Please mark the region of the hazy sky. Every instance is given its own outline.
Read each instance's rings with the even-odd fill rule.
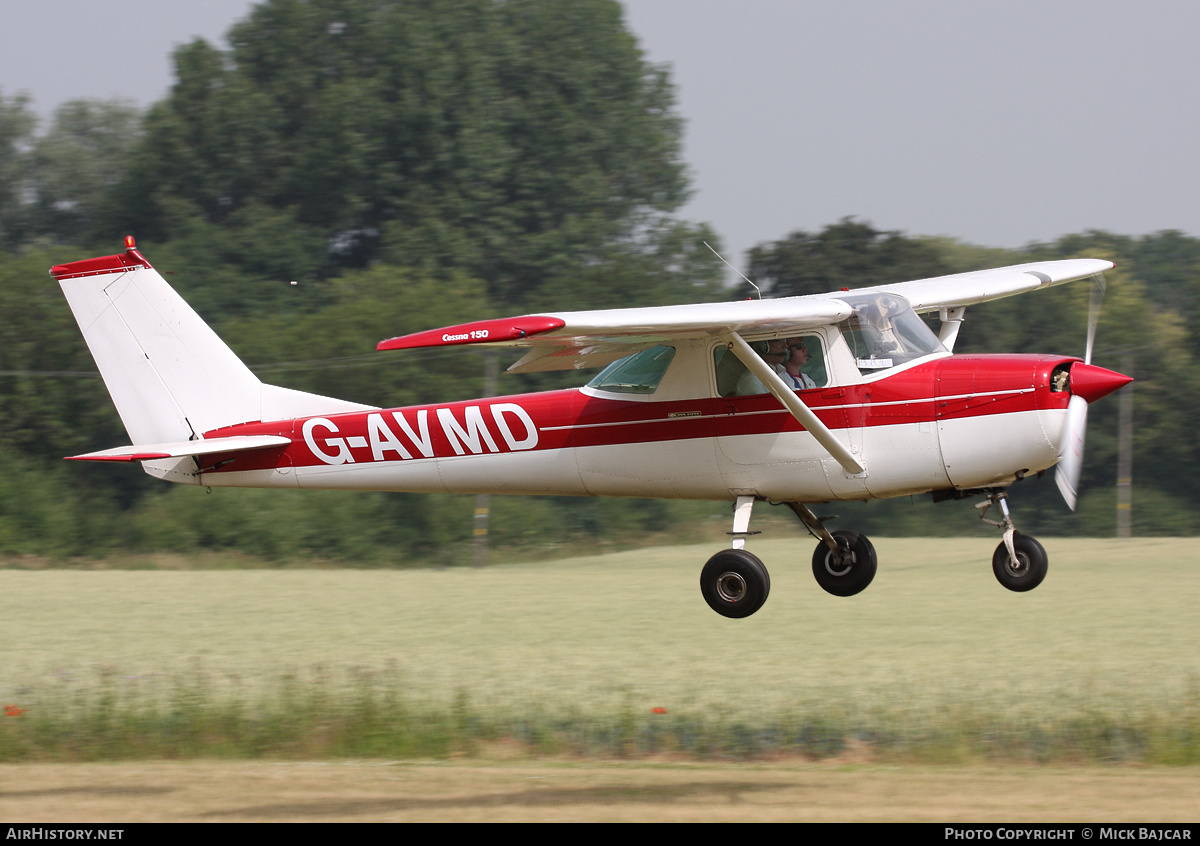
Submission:
[[[651,61],[671,64],[686,127],[686,149],[696,193],[681,215],[714,224],[736,265],[751,245],[855,215],[882,229],[956,237],[979,245],[1013,246],[1095,227],[1135,235],[1171,228],[1200,236],[1200,169],[1196,164],[1200,106],[1200,4],[1190,0],[1047,0],[983,4],[944,0],[739,0],[625,0],[628,20]],[[200,35],[223,46],[224,32],[252,6],[248,0],[200,0],[186,5],[150,0],[0,2],[6,44],[0,54],[0,92],[28,91],[42,115],[69,98],[123,97],[145,106],[164,95],[172,82],[169,55],[174,46]]]

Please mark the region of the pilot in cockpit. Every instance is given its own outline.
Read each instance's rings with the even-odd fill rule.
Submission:
[[[785,375],[784,381],[795,389],[800,390],[815,388],[816,384],[813,378],[801,369],[808,363],[809,354],[805,338],[799,337],[787,339],[787,354],[784,364]]]

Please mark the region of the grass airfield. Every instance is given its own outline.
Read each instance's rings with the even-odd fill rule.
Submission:
[[[879,574],[859,597],[837,598],[820,591],[809,570],[813,543],[806,539],[751,542],[772,573],[771,596],[762,610],[746,620],[726,620],[710,610],[699,595],[698,571],[717,546],[663,547],[558,561],[440,570],[0,570],[0,613],[7,635],[0,643],[0,696],[7,704],[32,687],[80,682],[102,672],[133,682],[194,673],[247,686],[286,673],[389,670],[415,695],[444,698],[466,691],[477,704],[607,709],[614,706],[750,713],[824,701],[842,709],[990,702],[1031,713],[1073,707],[1198,702],[1200,686],[1200,544],[1188,539],[1043,540],[1050,557],[1049,577],[1037,590],[1019,595],[1000,588],[989,568],[995,538],[978,539],[878,539]]]
[[[27,711],[0,724],[0,814],[31,820],[746,820],[1193,821],[1200,784],[1200,545],[1189,539],[1046,540],[1050,573],[1037,591],[1015,595],[998,586],[989,565],[996,539],[879,539],[880,572],[867,592],[852,598],[829,597],[811,579],[809,539],[755,540],[750,545],[772,572],[772,595],[758,615],[730,621],[707,609],[697,579],[714,544],[657,548],[546,562],[498,564],[483,570],[0,569],[0,701]],[[446,736],[436,752],[367,746],[283,745],[256,751],[216,738],[215,721],[253,719],[257,702],[306,738],[330,734],[337,717],[353,723],[364,677],[379,679],[416,723],[429,708]],[[209,710],[196,746],[164,752],[143,739],[146,715],[118,724],[145,701],[155,720]],[[20,744],[22,729],[41,725],[42,739],[101,726],[107,741],[90,746]],[[455,713],[493,725],[467,737]],[[72,722],[33,721],[59,706],[75,715]],[[1123,726],[1138,728],[1123,747]]]

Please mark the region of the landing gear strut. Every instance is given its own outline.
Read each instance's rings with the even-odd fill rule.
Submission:
[[[1025,592],[1036,588],[1046,577],[1048,566],[1048,557],[1043,547],[1035,538],[1017,532],[1008,507],[1006,492],[1002,490],[987,492],[987,499],[975,507],[980,510],[980,519],[1004,530],[1003,541],[994,552],[992,563],[995,576],[1004,587],[1014,592]],[[986,518],[987,511],[993,504],[998,504],[1003,518],[999,521]]]
[[[707,562],[701,574],[701,590],[706,601],[713,610],[726,617],[740,618],[752,615],[765,603],[770,589],[769,575],[761,560],[744,549],[746,538],[758,532],[749,532],[749,523],[755,497],[745,494],[737,498],[732,535],[732,548],[718,553]],[[811,510],[800,502],[785,502],[820,542],[813,556],[812,567],[815,579],[824,590],[836,596],[852,596],[864,590],[872,581],[877,571],[877,556],[873,546],[866,536],[854,531],[844,530],[830,532]]]
[[[751,615],[761,608],[768,596],[770,587],[769,575],[761,560],[744,549],[746,537],[754,533],[749,531],[749,521],[754,502],[754,496],[739,496],[735,508],[732,548],[718,553],[709,559],[702,571],[700,582],[703,596],[713,610],[728,618],[743,618]]]
[[[823,521],[802,503],[788,502],[786,504],[805,524],[813,535],[821,541],[814,552],[812,563],[813,574],[820,587],[830,594],[843,597],[855,595],[865,589],[872,581],[877,571],[877,557],[874,547],[866,536],[854,531],[842,530],[831,532],[823,525]]]

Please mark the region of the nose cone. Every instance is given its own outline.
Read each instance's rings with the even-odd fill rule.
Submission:
[[[1132,377],[1082,362],[1077,362],[1071,366],[1070,377],[1070,394],[1081,397],[1090,404],[1106,396],[1132,381]]]

